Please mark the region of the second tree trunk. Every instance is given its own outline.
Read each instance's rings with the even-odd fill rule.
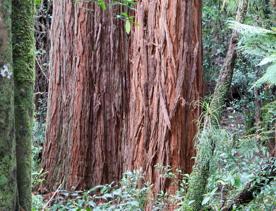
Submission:
[[[195,105],[200,98],[202,93],[202,70],[201,65],[202,61],[201,30],[201,0],[181,1],[169,1],[171,0],[157,1],[144,0],[137,3],[136,19],[137,25],[134,29],[131,45],[130,90],[129,134],[127,149],[125,160],[128,169],[135,169],[142,168],[146,173],[146,179],[153,183],[156,192],[162,189],[170,189],[174,192],[177,187],[172,187],[170,181],[166,181],[161,178],[155,167],[158,163],[164,166],[170,165],[175,171],[177,167],[187,173],[191,171],[193,163],[192,158],[194,155],[193,139],[197,131],[196,120],[199,116],[199,109]]]

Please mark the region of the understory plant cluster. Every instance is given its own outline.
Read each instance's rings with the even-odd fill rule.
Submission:
[[[200,147],[202,157],[197,158],[200,166],[206,166],[206,173],[201,179],[207,183],[206,188],[200,184],[191,187],[193,177],[177,169],[173,169],[169,166],[156,165],[155,170],[159,172],[163,179],[169,179],[180,187],[174,194],[160,192],[153,197],[151,184],[145,180],[144,173],[140,170],[124,173],[122,179],[117,183],[96,186],[89,190],[73,191],[58,189],[46,196],[37,191],[43,182],[44,174],[39,165],[45,129],[45,121],[40,119],[34,123],[33,164],[33,210],[70,210],[74,211],[107,210],[144,210],[149,207],[153,210],[176,210],[193,211],[195,200],[189,200],[188,189],[194,189],[194,195],[202,187],[205,194],[200,196],[202,210],[222,210],[230,204],[231,210],[244,210],[252,211],[265,210],[269,211],[276,210],[276,162],[273,141],[275,142],[275,122],[276,116],[275,77],[275,40],[276,31],[272,22],[275,13],[259,5],[266,5],[263,0],[250,0],[249,8],[245,23],[250,25],[240,25],[232,21],[229,28],[229,22],[224,20],[233,20],[237,7],[237,1],[208,0],[204,1],[203,16],[204,61],[206,88],[206,95],[212,93],[227,50],[231,27],[244,35],[239,44],[239,48],[229,95],[226,100],[221,121],[216,125],[210,125],[207,129],[199,125],[200,132],[195,145]],[[126,32],[130,31],[130,27],[133,23],[131,17],[126,14],[121,14],[121,18],[126,19]],[[248,189],[248,198],[240,203],[241,193],[245,193]],[[102,1],[97,1],[104,10],[107,5]],[[264,42],[259,42],[264,36],[268,41],[268,45]],[[208,146],[215,144],[214,150]],[[255,27],[251,25],[257,25],[264,28]],[[44,113],[46,108],[42,106]],[[129,1],[131,6],[133,1]],[[270,1],[266,1],[268,6]],[[208,164],[204,163],[208,159]]]
[[[236,137],[228,132],[224,128],[212,129],[211,134],[217,145],[210,167],[210,174],[202,203],[203,210],[219,210],[250,184],[264,180],[261,190],[256,191],[256,197],[250,203],[236,207],[232,210],[272,210],[276,209],[276,182],[275,177],[265,177],[267,169],[271,168],[276,169],[276,160],[270,156],[268,148],[253,135],[244,135],[240,137]],[[182,174],[180,170],[174,170],[167,166],[158,165],[155,169],[160,173],[163,178],[168,178],[179,184],[179,190],[174,194],[161,192],[155,197],[151,197],[152,185],[144,180],[143,172],[139,170],[131,172],[126,172],[121,180],[118,184],[113,183],[104,185],[100,185],[86,191],[77,191],[69,192],[65,190],[59,189],[44,201],[41,195],[34,196],[33,201],[33,210],[68,210],[76,211],[83,210],[144,210],[148,205],[153,210],[167,210],[172,207],[175,210],[192,210],[193,201],[187,201],[186,195],[189,182],[189,175]],[[210,141],[206,139],[201,141]]]
[[[276,161],[275,157],[271,156],[271,149],[268,148],[270,142],[274,137],[275,112],[276,110],[275,103],[271,103],[262,109],[263,120],[257,134],[255,129],[249,130],[244,127],[238,130],[232,130],[231,125],[239,121],[241,115],[238,109],[234,106],[226,108],[225,112],[227,116],[233,116],[226,123],[222,121],[220,127],[211,125],[206,128],[199,124],[200,132],[197,138],[196,145],[200,147],[202,157],[197,158],[200,165],[205,165],[206,158],[213,157],[208,165],[208,175],[204,175],[203,180],[207,180],[207,184],[201,202],[202,210],[222,210],[222,207],[229,203],[234,202],[236,197],[244,190],[248,189],[256,184],[261,184],[257,189],[252,191],[253,197],[246,203],[237,205],[233,204],[232,210],[272,210],[276,209],[276,174],[268,175],[272,172],[276,173]],[[58,188],[55,192],[45,195],[39,193],[34,191],[33,200],[33,210],[62,210],[79,211],[83,210],[87,211],[92,210],[142,210],[149,208],[152,210],[168,210],[172,209],[176,210],[193,211],[194,200],[189,200],[188,192],[189,184],[193,184],[191,180],[192,178],[189,174],[185,174],[179,169],[173,169],[169,166],[162,166],[161,164],[155,166],[155,171],[157,171],[163,179],[169,179],[174,184],[178,185],[178,190],[173,194],[162,191],[153,196],[153,185],[146,181],[142,170],[137,170],[130,172],[125,172],[122,178],[118,183],[114,183],[96,186],[88,190],[69,191]],[[44,174],[39,165],[39,160],[43,138],[45,123],[40,123],[36,122],[34,125],[34,138],[33,157],[35,165],[33,171],[33,184],[34,190],[38,190],[43,181]],[[204,116],[213,112],[209,110],[208,103],[202,103],[203,109],[202,121],[204,124]],[[203,187],[199,183],[199,186],[191,187],[196,191]],[[211,152],[209,145],[215,143],[216,147]],[[241,121],[240,124],[245,124],[245,121]]]

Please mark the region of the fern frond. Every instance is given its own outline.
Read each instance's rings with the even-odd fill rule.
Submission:
[[[264,75],[256,82],[254,86],[259,86],[265,83],[276,85],[276,32],[274,29],[270,30],[259,27],[242,24],[234,21],[229,22],[231,28],[237,31],[241,36],[238,45],[238,49],[242,51],[244,54],[262,57],[263,59],[259,64],[259,66],[267,65],[271,64],[267,69]]]
[[[272,30],[268,30],[260,27],[246,25],[234,21],[230,21],[229,23],[230,27],[238,32],[241,36],[239,41],[238,48],[246,54],[258,56],[263,57],[268,57],[272,55],[272,54],[276,54],[276,32]]]
[[[256,26],[252,26],[244,24],[238,23],[240,22],[233,21],[229,21],[229,27],[235,30],[242,35],[247,36],[256,36],[260,35],[271,34],[276,35],[276,32],[271,30],[266,29]]]
[[[256,82],[254,86],[261,86],[261,85],[266,83],[274,85],[276,85],[276,63],[275,63],[271,65],[267,68],[267,69],[264,75]]]

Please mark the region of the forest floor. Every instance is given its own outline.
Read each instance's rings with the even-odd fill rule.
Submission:
[[[79,191],[70,191],[64,190],[60,188],[53,192],[48,192],[42,188],[40,188],[44,186],[42,186],[33,194],[42,196],[44,203],[44,207],[52,207],[55,205],[70,206],[70,203],[74,204],[79,203],[81,204],[75,206],[82,206],[82,204],[93,203],[96,201],[100,203],[102,201],[97,199],[97,194],[90,194],[90,192],[77,190]],[[229,106],[225,108],[223,113],[221,122],[220,123],[222,128],[225,129],[230,133],[236,135],[241,135],[245,133],[245,118],[243,113],[234,109],[234,108]]]
[[[224,110],[220,124],[221,124],[222,128],[223,128],[230,132],[228,133],[237,134],[237,135],[239,134],[241,135],[245,133],[245,118],[243,113],[234,109],[233,107],[228,107],[224,109]]]

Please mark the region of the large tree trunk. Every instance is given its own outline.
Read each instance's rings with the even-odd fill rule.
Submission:
[[[83,188],[102,183],[107,183],[119,179],[122,172],[121,157],[121,144],[126,134],[126,120],[128,80],[128,41],[121,22],[114,19],[114,14],[112,10],[103,11],[91,2],[76,3],[72,0],[54,0],[53,5],[53,20],[51,32],[52,42],[52,49],[50,53],[51,64],[48,103],[46,142],[43,154],[43,167],[48,174],[46,179],[49,189],[55,188],[63,181],[66,188]]]
[[[16,207],[16,165],[15,150],[14,117],[14,93],[13,95],[14,87],[13,75],[12,62],[12,54],[11,31],[11,0],[0,0],[0,210],[9,210],[13,211]]]
[[[13,0],[12,23],[13,45],[14,78],[15,86],[15,115],[16,137],[16,147],[17,169],[17,181],[19,201],[20,206],[25,210],[31,210],[32,206],[31,183],[31,173],[32,169],[31,165],[32,159],[32,132],[33,110],[33,99],[34,77],[34,54],[35,50],[34,29],[34,0]]]
[[[193,162],[192,158],[194,155],[193,139],[197,131],[196,120],[199,116],[199,108],[192,105],[199,100],[202,93],[202,69],[201,65],[202,61],[201,24],[201,0],[179,1],[174,1],[168,0],[158,1],[142,0],[137,3],[136,20],[137,25],[134,30],[131,44],[130,91],[129,134],[128,143],[126,147],[125,160],[128,169],[135,169],[142,168],[146,173],[146,179],[153,183],[155,188],[154,192],[164,189],[175,191],[176,187],[172,187],[169,181],[163,180],[155,168],[156,164],[169,165],[174,169],[179,168],[189,173],[192,170]]]

